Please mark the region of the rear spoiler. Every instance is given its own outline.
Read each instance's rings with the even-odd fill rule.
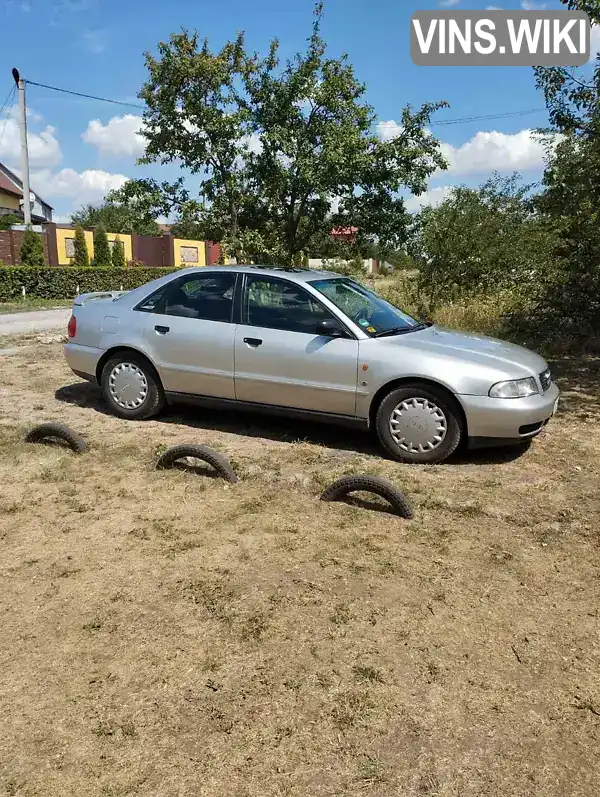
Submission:
[[[74,306],[81,306],[91,301],[103,299],[115,299],[126,294],[128,291],[105,291],[103,292],[91,292],[78,295],[73,302]]]

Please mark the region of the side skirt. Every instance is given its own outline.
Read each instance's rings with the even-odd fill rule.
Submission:
[[[282,416],[339,425],[368,430],[369,426],[368,420],[354,416],[349,416],[301,409],[281,406],[204,396],[199,396],[191,394],[174,392],[165,392],[168,404],[183,403],[218,410],[243,411],[254,412],[261,414]]]

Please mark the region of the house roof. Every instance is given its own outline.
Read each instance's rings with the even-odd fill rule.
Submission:
[[[7,178],[3,171],[0,170],[0,190],[18,197],[22,197],[22,190],[19,190],[15,184]]]
[[[358,231],[358,227],[341,227],[339,228],[335,228],[331,230],[331,235],[336,236],[350,236],[355,235]]]
[[[10,169],[0,162],[0,190],[18,197],[21,198],[23,197],[22,181]],[[52,210],[53,208],[35,192],[33,188],[29,188],[39,202],[45,205]]]

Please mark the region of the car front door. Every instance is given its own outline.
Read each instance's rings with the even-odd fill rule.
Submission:
[[[151,313],[144,337],[147,352],[158,370],[166,392],[233,399],[235,395],[234,386],[234,346],[236,325],[232,321],[237,272],[207,271],[187,275],[172,282]],[[143,302],[138,309],[145,310]]]
[[[339,335],[334,336],[319,334],[318,325],[324,321],[340,325],[329,310],[300,285],[284,279],[255,275],[246,275],[242,298],[242,323],[237,326],[235,336],[235,397],[242,401],[352,416],[355,412],[358,362],[358,341],[345,329],[340,328]]]

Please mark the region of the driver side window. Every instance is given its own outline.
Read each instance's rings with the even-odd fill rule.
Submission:
[[[245,297],[245,320],[248,325],[317,335],[317,325],[324,321],[336,321],[333,315],[300,286],[290,282],[266,277],[249,277]]]

